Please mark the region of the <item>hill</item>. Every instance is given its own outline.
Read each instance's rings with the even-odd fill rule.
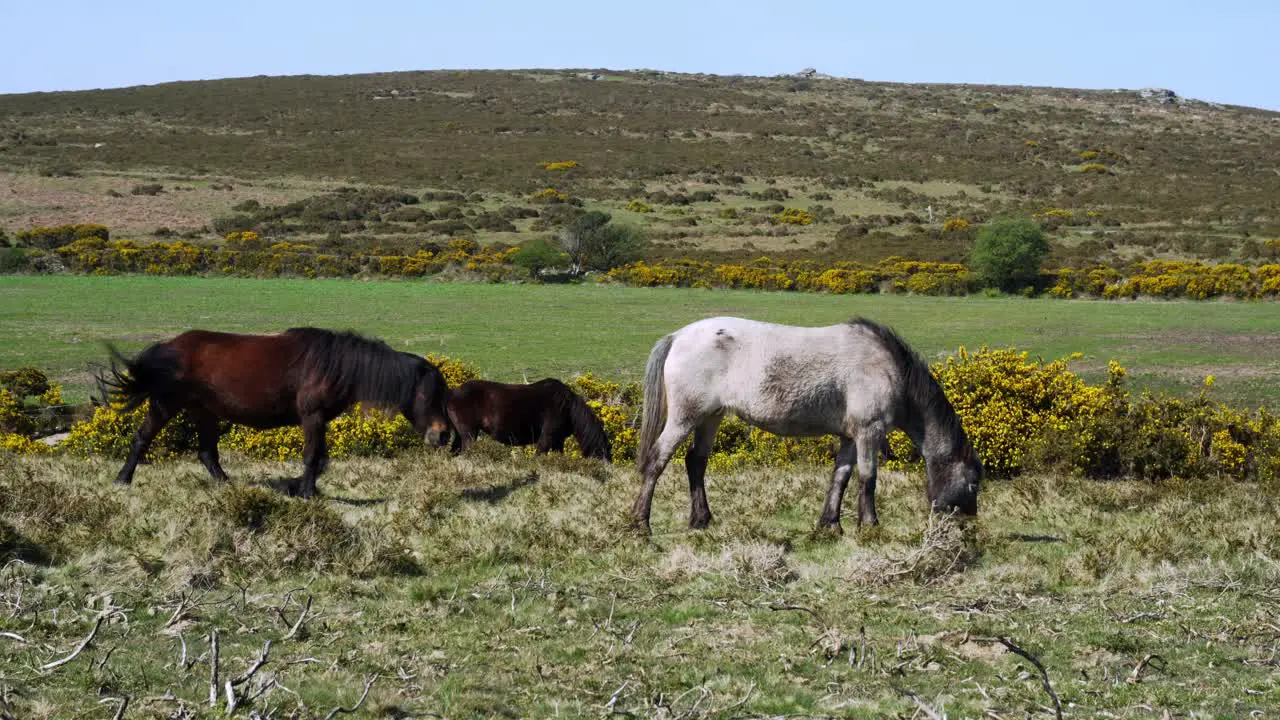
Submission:
[[[890,236],[905,236],[907,250],[926,257],[957,256],[935,229],[947,216],[982,220],[994,214],[1064,210],[1062,249],[1105,235],[1082,251],[1089,258],[1110,252],[1250,258],[1250,237],[1280,235],[1280,113],[1182,99],[1169,92],[886,83],[819,77],[733,77],[649,72],[532,71],[400,72],[345,76],[254,77],[93,91],[0,95],[0,171],[51,176],[139,172],[183,180],[221,176],[257,181],[283,178],[525,196],[548,186],[620,209],[632,198],[663,208],[643,221],[658,230],[657,239],[707,250],[788,250],[834,240],[840,225],[864,225],[844,238],[853,251],[866,231],[883,231],[873,254],[891,251]],[[817,208],[818,228],[796,228],[803,242],[747,238],[721,210],[737,197],[749,212],[753,201]],[[704,213],[671,195],[708,188],[720,206]],[[11,229],[21,210],[12,196],[0,217]],[[572,160],[577,166],[558,173],[543,163]]]

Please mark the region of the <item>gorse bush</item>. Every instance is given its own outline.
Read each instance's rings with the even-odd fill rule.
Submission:
[[[564,171],[573,169],[578,167],[578,162],[571,160],[566,161],[548,162],[541,163],[541,167],[549,171]]]
[[[1280,482],[1280,419],[1262,410],[1247,413],[1209,400],[1212,377],[1194,399],[1147,395],[1134,398],[1125,386],[1126,370],[1112,361],[1104,384],[1090,385],[1067,367],[1079,355],[1045,362],[1012,349],[985,349],[961,350],[931,367],[991,476],[1010,477],[1032,469],[1064,470],[1095,478],[1132,477],[1153,480],[1175,477],[1249,480],[1271,484]],[[830,463],[836,445],[831,437],[790,438],[773,435],[730,416],[720,425],[710,462],[717,471],[744,465],[782,466],[800,462]],[[357,406],[330,423],[328,441],[332,457],[389,457],[422,443],[400,415]],[[611,440],[615,463],[634,461],[642,393],[637,383],[622,385],[587,373],[570,382],[600,417]],[[71,437],[59,447],[78,454],[124,456],[146,408],[127,413],[101,406],[89,420],[74,426]],[[228,426],[220,447],[265,460],[295,460],[301,456],[302,434],[297,426],[264,431]],[[180,417],[169,425],[153,445],[149,458],[160,460],[195,450],[195,433]],[[482,375],[475,366],[440,355],[427,355],[453,387]],[[888,437],[894,467],[920,461],[907,436],[896,431]]]
[[[55,429],[57,421],[68,414],[63,402],[60,386],[51,382],[42,371],[30,366],[11,371],[0,371],[0,450],[21,454],[36,454],[50,451],[51,447],[34,439],[38,436]]]
[[[33,228],[16,233],[15,238],[17,246],[48,250],[59,247],[80,239],[89,238],[98,238],[105,241],[110,239],[109,229],[103,225],[88,223],[80,224]]]

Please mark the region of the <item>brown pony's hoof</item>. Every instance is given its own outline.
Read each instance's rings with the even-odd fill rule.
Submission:
[[[651,537],[651,530],[650,525],[647,519],[643,519],[636,517],[632,517],[629,524],[632,531],[636,533],[639,537],[646,538]]]
[[[812,533],[812,539],[820,541],[834,541],[840,539],[843,535],[843,529],[840,523],[837,521],[833,523],[820,522],[815,528]]]
[[[691,516],[689,523],[690,530],[704,530],[710,525],[712,518],[710,514],[703,516]]]
[[[132,482],[131,478],[124,478],[118,477],[112,481],[114,485],[123,486],[130,486]]]

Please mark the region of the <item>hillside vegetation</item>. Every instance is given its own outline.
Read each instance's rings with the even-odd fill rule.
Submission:
[[[496,213],[549,186],[650,228],[656,254],[825,252],[850,259],[902,254],[953,260],[964,255],[972,238],[966,232],[942,232],[945,219],[980,222],[996,214],[1050,213],[1059,261],[1184,256],[1249,259],[1259,254],[1258,240],[1279,235],[1280,114],[1129,91],[874,83],[847,79],[735,77],[636,72],[521,71],[470,71],[233,79],[95,91],[0,96],[0,163],[15,191],[0,204],[0,221],[17,230],[18,218],[76,213],[76,204],[55,199],[38,208],[35,173],[101,197],[106,177],[119,177],[116,202],[104,203],[90,220],[113,225],[114,216],[136,219],[135,229],[152,230],[137,206],[200,207],[178,215],[196,230],[240,202],[282,203],[318,192],[314,182],[374,184],[420,192],[433,188],[457,193],[467,215]],[[513,210],[511,227],[495,220],[476,231],[491,239],[519,242],[532,223]]]

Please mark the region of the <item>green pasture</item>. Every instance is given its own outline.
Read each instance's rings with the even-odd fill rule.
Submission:
[[[105,360],[104,340],[129,351],[192,327],[265,333],[302,325],[355,330],[381,337],[402,350],[445,353],[478,365],[490,377],[509,381],[590,372],[622,380],[637,380],[650,348],[661,335],[694,320],[721,314],[787,323],[819,325],[862,315],[893,325],[928,359],[937,359],[963,346],[1013,346],[1050,360],[1078,351],[1085,356],[1072,365],[1091,379],[1100,379],[1110,358],[1123,363],[1136,387],[1193,394],[1208,374],[1216,376],[1215,397],[1237,404],[1276,403],[1280,398],[1280,358],[1274,351],[1280,341],[1280,310],[1272,303],[1139,301],[1115,302],[979,297],[949,298],[867,295],[840,296],[746,291],[629,288],[603,285],[534,286],[384,281],[142,277],[6,276],[0,280],[0,367],[38,366],[66,384],[70,399],[84,398],[90,387],[89,365]]]

